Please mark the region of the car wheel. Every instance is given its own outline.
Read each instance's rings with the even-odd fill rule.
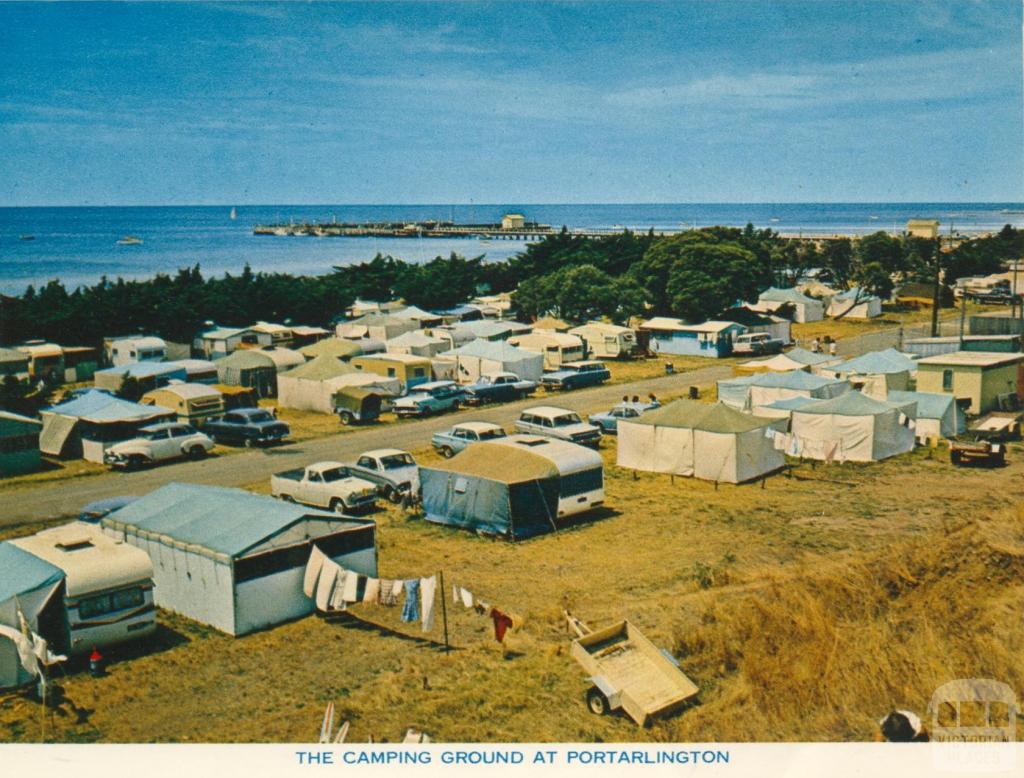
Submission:
[[[351,425],[353,421],[353,417],[351,413],[346,411],[338,413],[340,423],[346,426]]]
[[[425,418],[432,414],[431,408],[428,406],[424,406],[420,411],[421,417]]]
[[[453,450],[450,446],[441,446],[440,453],[444,458],[449,459],[453,457],[455,452]]]
[[[329,506],[332,511],[339,514],[345,514],[347,511],[347,507],[344,502],[344,501],[339,498],[333,498],[330,503]]]
[[[256,441],[251,438],[246,438],[244,441],[244,447],[249,448],[254,448],[256,445]]]
[[[461,406],[461,402],[458,400],[453,401],[453,402],[451,407],[452,411],[457,411],[459,410]]]
[[[596,715],[606,715],[610,710],[610,706],[606,696],[596,687],[591,687],[586,694],[586,703],[589,710]]]
[[[385,494],[386,499],[393,504],[399,504],[402,502],[403,496],[401,491],[393,487],[388,487],[388,488]]]
[[[137,471],[142,469],[146,462],[145,458],[140,455],[132,455],[128,457],[126,465],[126,470],[133,471]]]
[[[288,503],[294,503],[294,499],[291,495],[287,494],[283,494],[282,496],[281,494],[281,500]]]
[[[187,454],[188,457],[193,460],[202,460],[208,453],[204,446],[200,445],[194,445],[188,449]]]

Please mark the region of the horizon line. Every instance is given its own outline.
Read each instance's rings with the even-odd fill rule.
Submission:
[[[478,207],[511,206],[546,207],[559,206],[649,206],[682,205],[775,206],[798,205],[1013,205],[1024,205],[1023,200],[780,200],[758,201],[641,201],[533,202],[328,202],[254,203],[233,202],[213,203],[115,203],[99,204],[71,203],[51,204],[0,204],[0,209],[91,208],[212,208],[309,207]]]

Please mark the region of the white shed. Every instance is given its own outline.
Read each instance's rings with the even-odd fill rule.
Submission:
[[[314,543],[325,554],[349,570],[372,576],[377,576],[375,522],[315,510],[237,489],[170,483],[102,519],[103,531],[147,552],[153,564],[156,604],[236,637],[311,613],[314,604],[303,593],[303,575]]]

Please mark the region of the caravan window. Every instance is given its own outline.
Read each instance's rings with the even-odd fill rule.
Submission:
[[[144,596],[141,588],[132,588],[80,600],[78,604],[78,613],[80,618],[89,618],[133,607],[141,606],[144,602]]]
[[[950,369],[943,370],[942,382],[943,390],[946,391],[951,391],[953,388],[953,371]]]
[[[603,489],[603,471],[601,467],[590,469],[562,476],[560,488],[560,497],[565,498]]]

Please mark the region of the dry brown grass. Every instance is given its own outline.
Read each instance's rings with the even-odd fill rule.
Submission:
[[[81,459],[65,461],[44,457],[42,469],[36,472],[17,476],[0,478],[0,490],[15,489],[47,485],[57,481],[93,476],[108,472],[108,468],[102,464],[90,462]]]
[[[939,452],[918,452],[875,465],[797,466],[761,485],[731,486],[624,471],[614,467],[615,442],[604,444],[609,510],[547,536],[514,545],[424,523],[390,506],[378,513],[380,574],[403,577],[441,571],[522,620],[503,648],[491,639],[489,621],[449,605],[451,637],[458,650],[445,655],[414,626],[399,623],[395,610],[364,608],[358,615],[381,627],[329,623],[310,617],[236,640],[172,614],[161,613],[162,637],[149,653],[116,659],[107,678],[93,679],[80,671],[59,680],[68,699],[48,723],[48,739],[64,741],[308,741],[315,736],[324,704],[331,699],[353,724],[351,740],[397,739],[406,726],[422,727],[439,741],[547,741],[869,739],[876,719],[896,703],[922,712],[933,689],[945,679],[985,674],[1022,687],[1020,602],[1023,588],[1021,519],[1014,511],[1024,458],[1018,445],[1004,469],[952,468]],[[594,627],[627,617],[658,644],[673,648],[702,691],[700,705],[644,731],[623,717],[595,718],[584,709],[585,675],[570,657],[561,610],[566,605]],[[39,708],[15,695],[0,702],[0,741],[40,739]],[[428,639],[441,639],[440,620]],[[421,463],[436,456],[416,451]]]

